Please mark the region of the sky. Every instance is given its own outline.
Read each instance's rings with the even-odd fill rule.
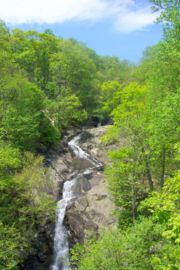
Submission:
[[[85,43],[89,47],[95,50],[98,54],[105,55],[116,56],[122,59],[126,59],[133,63],[138,63],[142,56],[144,49],[149,46],[156,44],[162,37],[162,26],[154,23],[158,15],[157,13],[152,13],[150,7],[153,5],[147,0],[0,0],[0,17],[8,25],[10,29],[19,27],[24,30],[35,29],[33,30],[42,31],[46,29],[50,29],[58,36],[66,38],[74,38],[81,42]]]

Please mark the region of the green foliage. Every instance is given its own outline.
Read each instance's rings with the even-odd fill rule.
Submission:
[[[82,248],[79,244],[72,252],[74,263],[78,265],[79,270],[117,270],[121,269],[132,270],[176,270],[180,269],[179,252],[180,235],[179,198],[180,185],[178,168],[179,162],[177,158],[179,133],[179,81],[179,38],[180,34],[179,1],[171,0],[152,0],[155,10],[161,12],[159,20],[165,22],[165,31],[164,40],[155,46],[147,49],[140,65],[135,69],[125,61],[121,61],[115,57],[105,57],[99,56],[92,50],[72,39],[66,40],[56,37],[51,31],[47,30],[43,33],[32,31],[25,32],[19,29],[9,32],[4,23],[0,21],[0,185],[0,268],[7,270],[18,270],[21,263],[26,256],[31,253],[33,238],[37,231],[39,226],[54,218],[54,183],[48,171],[43,165],[43,157],[37,156],[37,149],[43,149],[55,145],[58,139],[70,128],[81,125],[87,120],[91,121],[94,117],[105,122],[112,118],[113,125],[101,141],[106,145],[116,142],[117,149],[109,153],[109,164],[106,169],[109,188],[116,206],[116,212],[120,227],[109,232],[104,232],[98,241],[93,240],[87,241]]]
[[[82,125],[86,120],[99,115],[103,118],[102,99],[104,103],[100,86],[108,79],[113,80],[117,79],[123,81],[129,72],[129,66],[127,62],[122,62],[112,57],[108,58],[99,56],[92,50],[72,39],[66,40],[56,37],[49,29],[41,33],[33,31],[23,31],[19,29],[15,29],[10,32],[4,23],[0,21],[0,141],[0,258],[0,268],[7,270],[17,270],[22,262],[32,251],[33,237],[38,233],[39,227],[54,219],[54,203],[55,185],[47,169],[43,165],[43,157],[37,156],[37,151],[49,148],[55,145],[68,129]],[[118,76],[120,70],[123,72]]]
[[[101,236],[99,240],[94,242],[87,242],[83,248],[79,247],[79,245],[74,249],[73,254],[74,262],[78,263],[78,269],[81,270],[87,269],[88,270],[101,270],[99,269],[108,270],[121,270],[125,269],[129,270],[162,269],[178,269],[178,260],[177,256],[176,259],[168,253],[168,247],[175,252],[178,252],[178,246],[176,250],[166,241],[162,239],[163,226],[153,223],[151,219],[142,219],[139,223],[135,223],[134,226],[122,231],[115,229],[109,232],[104,232]],[[162,261],[157,260],[161,257],[171,258],[171,267],[166,268],[166,260]],[[80,259],[79,263],[76,256],[77,254]]]
[[[179,126],[179,118],[180,112],[179,103],[180,93],[180,89],[177,89],[177,93],[174,93],[170,94],[164,98],[159,102],[156,107],[152,108],[151,117],[148,130],[151,132],[150,144],[151,142],[152,147],[157,148],[162,146],[160,145],[165,145],[166,147],[171,146],[172,149],[173,144],[178,140]]]
[[[170,23],[171,28],[172,27],[177,27],[177,29],[180,25],[179,21],[180,13],[179,14],[180,5],[179,1],[175,0],[152,0],[150,1],[154,4],[153,9],[155,11],[161,11],[160,16],[158,19],[158,21],[165,21],[166,23]]]
[[[48,109],[49,113],[49,117],[53,123],[53,125],[59,129],[60,130],[65,130],[71,126],[75,126],[84,122],[87,118],[87,114],[85,110],[83,109],[81,104],[77,96],[76,96],[72,94],[70,95],[60,96],[53,102],[49,102],[49,107]]]
[[[80,270],[101,270],[131,269],[174,270],[180,269],[180,211],[179,204],[180,182],[178,149],[179,143],[179,82],[179,61],[180,57],[179,48],[180,25],[179,14],[180,2],[173,0],[152,0],[155,10],[161,11],[159,21],[165,22],[165,31],[164,40],[155,46],[148,48],[140,65],[134,72],[134,81],[119,87],[117,82],[106,82],[101,85],[103,101],[103,108],[106,113],[111,115],[114,125],[102,139],[103,144],[116,143],[117,149],[109,153],[109,163],[105,171],[109,188],[116,206],[115,212],[119,219],[118,229],[110,232],[104,232],[97,241],[85,243],[83,247],[77,246],[73,252],[73,257]]]
[[[25,249],[29,248],[26,238],[25,240],[15,227],[11,226],[7,226],[3,224],[0,221],[0,269],[7,270],[17,270],[19,269],[19,265],[23,260]]]
[[[147,86],[145,85],[141,85],[135,82],[128,84],[125,88],[123,88],[121,95],[121,102],[122,103],[117,106],[115,106],[112,115],[116,126],[125,127],[126,124],[128,129],[133,127],[134,124],[134,128],[138,129],[141,124],[142,126],[142,119],[143,121],[142,113],[145,113],[145,97],[144,97],[147,92]]]
[[[180,222],[179,224],[180,215],[179,210],[180,212],[179,202],[180,180],[180,172],[178,171],[174,177],[170,179],[166,180],[166,181],[161,193],[157,192],[152,193],[152,195],[147,199],[143,202],[141,206],[142,208],[147,207],[151,213],[152,213],[155,220],[161,223],[165,223],[166,225],[166,229],[163,234],[166,238],[172,240],[176,243],[178,244],[180,241]]]
[[[180,175],[179,170],[174,177],[170,179],[166,180],[165,184],[161,192],[155,192],[141,204],[141,209],[147,208],[152,214],[153,219],[155,223],[163,224],[164,229],[161,234],[165,243],[161,248],[160,254],[154,254],[152,259],[152,263],[155,269],[179,269],[180,265],[180,261],[179,257],[180,247],[179,245],[180,241],[180,211],[179,202],[180,180]]]
[[[119,137],[119,128],[117,128],[117,127],[113,125],[114,126],[108,126],[107,131],[107,133],[101,137],[101,140],[102,144],[107,145],[113,144],[114,143],[118,141]]]
[[[0,148],[0,174],[1,176],[5,174],[9,174],[14,170],[20,168],[22,164],[21,155],[19,149],[11,147],[11,146],[6,145],[2,145]]]
[[[102,104],[103,104],[102,109],[105,116],[103,117],[108,117],[111,113],[115,107],[116,107],[121,103],[121,99],[122,85],[121,85],[116,81],[110,81],[103,83],[101,86]]]
[[[75,44],[70,41],[62,41],[61,47],[58,53],[53,55],[52,61],[50,67],[50,71],[52,75],[52,79],[49,83],[51,92],[54,91],[54,95],[58,96],[61,92],[63,88],[70,88],[74,93],[80,100],[86,110],[90,110],[90,106],[93,107],[93,103],[91,102],[96,102],[95,97],[96,94],[93,85],[96,69],[96,68],[92,60],[89,58],[87,53],[83,50],[79,44]]]
[[[16,185],[19,190],[19,199],[23,205],[21,209],[18,210],[21,212],[21,218],[23,218],[23,214],[27,219],[26,215],[31,216],[33,224],[36,220],[37,216],[42,217],[41,222],[45,222],[46,216],[51,215],[49,216],[54,217],[54,204],[53,193],[54,195],[55,184],[46,171],[45,167],[44,169],[42,163],[44,159],[41,157],[35,157],[30,153],[26,153],[25,158],[25,162],[24,167],[20,174],[16,175],[14,180]],[[32,222],[31,225],[32,227]]]
[[[155,103],[158,102],[159,98],[165,96],[167,93],[176,92],[179,87],[179,61],[180,57],[179,50],[179,45],[171,40],[164,40],[156,45],[147,49],[145,53],[143,61],[141,66],[139,67],[141,74],[140,76],[145,78],[151,86],[153,94],[151,97]],[[171,65],[171,69],[167,68]]]
[[[41,118],[42,101],[41,101],[43,97],[40,90],[35,86],[25,80],[16,74],[14,77],[4,79],[8,80],[7,83],[2,89],[1,96],[2,105],[1,118],[1,131],[0,135],[2,140],[7,140],[11,142],[15,145],[23,148],[28,149],[29,147],[34,148],[40,136],[39,125]]]
[[[62,134],[62,132],[59,126],[55,126],[54,123],[49,115],[50,115],[50,111],[49,107],[50,106],[46,105],[49,110],[47,113],[46,111],[46,115],[43,115],[43,119],[42,117],[39,128],[40,132],[40,138],[39,140],[41,144],[46,146],[49,148],[56,145],[56,144],[60,138]]]
[[[120,61],[117,57],[113,57],[107,56],[105,57],[99,56],[96,58],[96,62],[98,67],[98,74],[101,81],[114,81],[114,80],[120,83],[126,83],[132,80],[132,79],[131,75],[133,70],[133,66],[130,66],[128,62],[126,61]]]
[[[139,202],[144,196],[145,191],[143,191],[143,183],[140,177],[144,169],[142,160],[142,156],[139,156],[138,150],[136,153],[133,148],[123,148],[120,150],[116,150],[109,153],[111,161],[111,165],[106,168],[106,174],[108,178],[108,185],[115,202],[116,206],[118,206],[118,211],[116,211],[119,219],[119,226],[122,227],[126,226],[134,221],[137,217],[137,209]]]
[[[32,244],[34,237],[38,231],[39,226],[42,226],[54,219],[55,202],[54,197],[55,184],[51,178],[48,170],[43,167],[43,158],[39,157],[35,158],[31,153],[27,153],[23,158],[24,168],[14,176],[1,176],[0,183],[0,191],[1,195],[0,200],[0,245],[1,249],[0,254],[0,269],[14,270],[19,269],[19,264],[23,262],[27,255],[31,253],[32,248]],[[18,159],[13,160],[14,151],[11,156],[13,161],[10,165],[16,168],[20,164]]]

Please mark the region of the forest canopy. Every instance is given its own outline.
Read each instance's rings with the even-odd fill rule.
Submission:
[[[99,240],[89,239],[83,246],[77,245],[72,251],[71,260],[79,270],[151,270],[180,270],[180,206],[179,202],[180,184],[179,164],[180,156],[179,133],[180,125],[180,79],[179,74],[180,52],[180,32],[179,1],[171,0],[152,0],[154,10],[159,10],[161,15],[158,20],[164,23],[164,37],[157,45],[147,48],[139,65],[134,66],[115,57],[101,56],[81,43],[73,39],[65,39],[55,36],[50,29],[42,33],[17,29],[9,30],[4,22],[0,21],[0,270],[18,270],[26,258],[33,253],[33,241],[39,226],[54,218],[55,202],[53,194],[54,188],[48,168],[44,164],[44,155],[60,141],[69,129],[90,125],[112,123],[110,129],[102,139],[102,143],[110,145],[125,139],[124,145],[108,153],[109,163],[105,170],[108,186],[116,208],[115,214],[118,221],[117,227],[109,232],[103,232]]]
[[[147,49],[140,64],[133,71],[130,82],[124,85],[116,81],[106,82],[102,85],[102,94],[105,98],[102,109],[112,118],[113,125],[102,139],[103,144],[110,145],[115,142],[122,146],[109,152],[109,164],[105,170],[108,186],[116,207],[115,214],[118,220],[117,228],[103,232],[98,241],[91,238],[86,241],[85,245],[81,246],[77,244],[72,252],[72,259],[79,270],[121,270],[150,270],[180,270],[180,206],[179,202],[180,190],[179,154],[180,150],[179,140],[180,128],[180,79],[179,75],[180,51],[180,45],[179,41],[180,35],[180,1],[153,0],[154,10],[158,10],[161,14],[158,20],[164,23],[164,38],[158,44]]]
[[[133,68],[127,61],[121,61],[115,57],[105,57],[97,55],[94,51],[73,39],[66,40],[54,35],[51,30],[46,30],[42,33],[17,29],[9,30],[5,23],[1,21],[0,26],[0,194],[0,269],[7,270],[13,270],[18,269],[25,259],[33,253],[33,244],[34,238],[40,227],[50,220],[54,220],[55,200],[53,181],[44,163],[44,157],[49,149],[55,148],[57,143],[61,140],[68,130],[90,124],[96,125],[101,121],[110,121],[109,111],[105,108],[106,96],[103,89],[105,84],[111,84],[115,80],[115,84],[127,84]],[[21,242],[21,250],[19,247]]]

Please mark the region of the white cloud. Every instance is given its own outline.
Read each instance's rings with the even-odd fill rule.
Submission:
[[[157,17],[157,14],[153,13],[151,13],[149,9],[145,8],[143,8],[138,10],[132,11],[128,11],[124,14],[119,14],[119,15],[116,22],[116,29],[121,32],[131,32],[139,30],[141,30],[146,27],[153,24]]]
[[[33,23],[43,24],[44,23],[50,24],[55,23],[61,23],[69,21],[99,21],[106,18],[112,18],[116,26],[116,29],[122,32],[129,32],[141,29],[147,26],[152,24],[155,18],[155,15],[151,13],[149,9],[137,8],[133,0],[0,0],[0,18],[7,22],[12,24]]]

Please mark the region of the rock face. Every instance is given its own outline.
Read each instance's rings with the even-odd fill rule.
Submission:
[[[32,244],[33,249],[32,249],[31,253],[28,257],[23,263],[20,267],[21,270],[47,270],[49,265],[51,261],[51,255],[53,251],[52,249],[53,245],[54,229],[54,224],[50,222],[46,222],[48,223],[43,226],[39,226],[38,230],[37,228],[37,233],[34,237]]]
[[[108,193],[104,174],[103,173],[103,166],[107,164],[107,152],[108,148],[101,144],[101,138],[106,132],[108,126],[102,126],[100,127],[83,129],[85,130],[77,132],[82,134],[79,146],[93,158],[94,158],[103,164],[101,170],[90,171],[77,178],[79,179],[75,189],[76,199],[67,210],[64,223],[68,230],[70,245],[71,246],[77,242],[83,243],[87,233],[91,233],[97,236],[101,229],[114,226],[116,222],[112,214],[114,206]],[[63,154],[57,153],[59,152],[51,154],[51,165],[53,169],[53,174],[57,181],[60,192],[56,195],[61,198],[62,192],[62,188],[65,181],[72,178],[80,172],[87,168],[92,167],[88,160],[78,158],[68,148],[68,141],[75,135],[69,134],[64,141]]]
[[[68,229],[69,233],[70,242],[72,245],[77,242],[83,243],[86,236],[91,233],[97,236],[101,229],[113,226],[115,225],[115,218],[113,218],[112,213],[114,207],[109,194],[108,193],[105,178],[102,170],[91,172],[91,171],[78,180],[81,186],[80,189],[79,196],[67,210],[65,220],[65,224]],[[82,138],[79,145],[84,150],[103,164],[105,165],[107,162],[107,150],[101,143],[100,139],[102,135],[106,132],[106,126],[85,130],[82,134]],[[79,170],[84,168],[85,165],[80,162]],[[86,164],[87,168],[89,166]]]
[[[55,195],[57,200],[61,199],[63,188],[65,181],[72,179],[78,175],[76,184],[73,191],[75,198],[66,210],[66,213],[64,223],[68,231],[68,235],[70,247],[78,242],[83,243],[86,237],[90,234],[94,234],[97,238],[101,229],[110,227],[115,225],[116,221],[112,214],[114,206],[108,193],[104,175],[103,174],[103,168],[107,161],[107,147],[102,146],[100,139],[102,135],[106,132],[106,126],[105,126],[95,128],[82,130],[77,130],[72,133],[69,133],[55,150],[51,150],[47,155],[46,159],[46,163],[51,169],[52,179],[55,179],[57,184]],[[53,246],[54,228],[55,224],[47,224],[47,226],[40,229],[34,244],[34,252],[25,263],[22,268],[24,270],[47,270],[52,261]],[[82,134],[79,144],[80,147],[93,158],[97,160],[102,164],[101,168],[93,170],[86,170],[87,168],[92,167],[92,165],[89,160],[78,158],[68,146],[68,142],[78,133]]]

